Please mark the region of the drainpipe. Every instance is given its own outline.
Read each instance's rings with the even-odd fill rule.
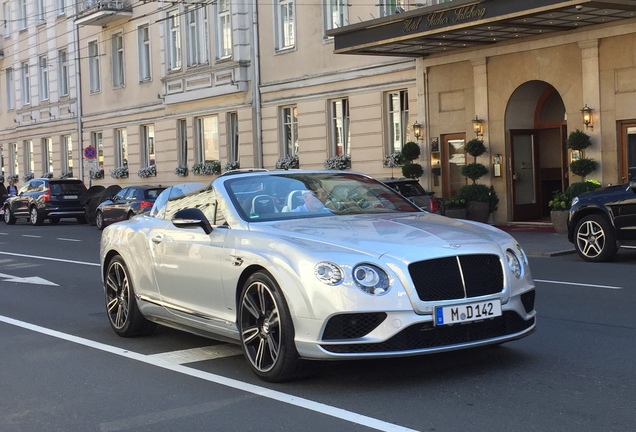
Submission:
[[[80,48],[79,25],[75,23],[75,50],[76,54],[75,58],[76,76],[76,105],[77,127],[78,140],[79,158],[79,165],[80,179],[84,182],[84,175],[83,154],[84,150],[83,143],[82,110],[81,83]],[[91,185],[91,180],[89,177],[89,188]]]
[[[260,79],[260,61],[259,48],[258,25],[258,21],[257,0],[252,1],[253,13],[253,43],[252,45],[253,49],[251,62],[253,71],[252,86],[252,99],[254,120],[253,123],[255,131],[252,135],[256,142],[254,147],[256,153],[255,161],[258,168],[263,168],[263,155],[262,132],[262,109],[261,102]]]

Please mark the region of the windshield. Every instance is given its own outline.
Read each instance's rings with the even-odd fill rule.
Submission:
[[[232,178],[224,183],[231,200],[242,218],[248,221],[257,221],[340,215],[406,212],[419,212],[419,209],[392,189],[373,179],[359,174],[327,173],[295,173],[275,174],[267,174]]]

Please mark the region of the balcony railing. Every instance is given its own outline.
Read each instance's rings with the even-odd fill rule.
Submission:
[[[132,0],[85,0],[80,3],[80,9],[75,18],[76,24],[103,26],[111,22],[124,18],[132,16]]]

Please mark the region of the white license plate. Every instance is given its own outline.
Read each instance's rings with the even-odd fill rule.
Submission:
[[[469,322],[497,317],[502,315],[500,299],[451,306],[437,307],[435,313],[436,325],[444,325]]]
[[[62,197],[65,199],[78,199],[78,195],[66,195]]]

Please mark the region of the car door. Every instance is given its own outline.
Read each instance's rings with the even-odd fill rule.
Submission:
[[[125,197],[131,190],[131,188],[122,188],[117,194],[113,196],[111,200],[111,204],[105,207],[103,212],[104,220],[108,222],[113,222],[122,220],[126,210],[127,202]]]
[[[170,224],[160,235],[151,239],[156,245],[157,256],[160,261],[155,270],[162,302],[172,313],[181,317],[211,324],[221,324],[226,305],[223,290],[221,264],[223,260],[227,260],[228,254],[224,247],[228,228],[215,225],[212,232],[208,235],[201,227],[181,228]],[[169,199],[165,217],[170,220],[177,211],[186,208],[197,208],[204,212],[210,221],[214,224],[214,213],[216,209],[215,193],[200,188],[201,185],[186,184],[181,188],[174,187]]]
[[[38,185],[38,180],[31,180],[21,187],[15,200],[11,202],[12,206],[12,210],[14,214],[18,214],[23,215],[28,214],[29,210],[29,206],[32,200],[37,191]]]
[[[618,239],[622,241],[636,241],[636,191],[631,187],[627,187],[625,191],[621,193],[620,198],[613,203],[607,203],[606,206],[611,209],[614,216],[614,221],[617,231]]]

